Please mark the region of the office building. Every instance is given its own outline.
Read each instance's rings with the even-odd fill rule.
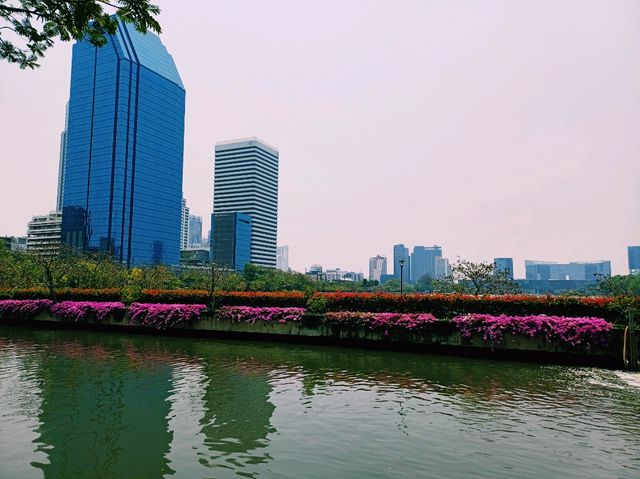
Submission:
[[[202,225],[202,217],[194,215],[189,215],[188,236],[188,248],[194,248],[203,246]]]
[[[504,257],[502,258],[494,258],[494,272],[505,272],[510,279],[514,280],[513,265],[513,258],[508,258]]]
[[[215,168],[213,214],[240,213],[251,216],[252,222],[252,229],[250,263],[275,268],[277,264],[276,258],[279,154],[277,149],[256,138],[245,139],[218,143],[215,148]]]
[[[44,256],[54,255],[59,252],[61,243],[62,213],[58,211],[51,212],[47,215],[34,216],[28,224],[27,231],[26,250]]]
[[[371,257],[369,261],[369,281],[376,281],[381,282],[382,276],[387,274],[387,260],[386,256],[380,255],[375,256],[377,257]]]
[[[446,277],[451,276],[452,273],[448,258],[436,257],[435,262],[435,274],[434,279],[440,279]]]
[[[628,246],[628,260],[629,274],[636,275],[640,274],[640,246]]]
[[[408,248],[403,244],[397,244],[393,246],[393,251],[394,267],[393,274],[395,278],[400,279],[401,270],[402,270],[403,282],[408,284],[411,280],[411,260]],[[404,263],[401,269],[400,265],[400,260],[404,260]]]
[[[189,212],[189,208],[186,203],[186,199],[183,197],[181,201],[181,209],[180,232],[180,250],[188,248],[189,244],[189,225],[190,227],[189,219],[190,215]]]
[[[344,272],[343,275],[343,279],[344,281],[348,281],[359,282],[364,280],[364,274],[359,272]]]
[[[27,247],[27,237],[5,236],[0,238],[0,242],[3,242],[6,250],[8,251],[15,252],[25,251]]]
[[[59,167],[58,186],[56,206],[57,212],[62,210],[64,191],[64,184],[66,160],[66,146],[68,123],[68,115],[69,105],[68,101],[66,106],[65,123],[65,130],[61,134],[60,142],[59,161]]]
[[[289,271],[289,248],[287,244],[282,246],[278,246],[276,250],[276,269],[287,272]]]
[[[253,226],[252,218],[248,215],[240,213],[220,213],[211,215],[211,261],[215,263],[221,268],[234,270],[238,272],[243,272],[245,264],[250,263],[252,230]]]
[[[325,281],[326,279],[326,275],[323,270],[322,266],[317,264],[313,264],[309,269],[305,271],[305,275],[310,276],[312,279],[320,281]]]
[[[436,245],[432,247],[416,246],[414,248],[411,257],[411,280],[416,282],[425,276],[429,278],[436,278],[436,258],[442,257],[442,251],[441,247]]]
[[[180,254],[180,266],[187,267],[206,266],[210,261],[210,249],[201,245],[196,247],[189,247],[185,249],[181,249]]]
[[[611,276],[611,265],[610,261],[560,263],[541,261],[525,260],[526,280],[550,280],[554,281],[561,280],[582,280],[580,281],[590,280],[595,281],[599,275]]]
[[[62,241],[78,249],[108,251],[118,260],[129,266],[147,264],[179,264],[184,132],[185,90],[173,60],[158,36],[152,33],[142,34],[130,23],[119,22],[117,33],[107,36],[107,44],[99,49],[85,40],[76,42],[73,47],[70,90],[62,177],[60,183],[63,216]]]

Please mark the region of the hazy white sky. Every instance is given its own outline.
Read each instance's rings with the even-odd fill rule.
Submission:
[[[214,143],[218,141],[255,135],[280,148],[279,244],[289,244],[291,267],[300,271],[313,263],[367,272],[368,257],[379,253],[392,257],[392,244],[402,242],[409,246],[439,244],[449,259],[491,260],[495,256],[513,256],[517,277],[524,274],[524,258],[562,261],[612,259],[613,273],[627,273],[626,245],[640,244],[640,8],[638,0],[427,1],[350,1],[161,1],[162,40],[175,60],[187,91],[184,192],[192,213],[204,216],[206,232],[212,201]],[[37,71],[25,71],[0,62],[1,235],[24,235],[29,217],[55,208],[59,143],[69,91],[71,44],[57,43]]]

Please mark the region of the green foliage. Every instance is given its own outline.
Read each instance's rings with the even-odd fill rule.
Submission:
[[[326,297],[322,296],[315,296],[315,295],[307,300],[307,310],[309,314],[320,315],[324,314],[327,310],[328,306],[328,301]]]
[[[43,57],[47,49],[53,45],[56,38],[65,41],[85,39],[97,47],[103,47],[107,41],[106,36],[115,34],[118,25],[117,19],[133,24],[138,31],[145,33],[150,30],[160,33],[161,28],[155,17],[160,13],[159,7],[146,0],[114,0],[110,2],[99,0],[18,0],[10,5],[4,0],[0,0],[0,57],[11,63],[16,63],[22,68],[35,68],[39,66],[38,59]],[[105,5],[115,13],[114,17],[104,10]],[[11,32],[12,40],[7,39],[6,32]]]
[[[243,276],[248,291],[304,291],[308,289],[316,289],[316,282],[304,274],[284,272],[279,270],[251,264],[246,264],[244,269]]]
[[[598,277],[598,282],[597,289],[600,294],[611,296],[629,295],[636,296],[640,296],[640,275],[632,275],[607,277],[602,275]]]
[[[521,292],[521,288],[515,281],[511,279],[507,271],[501,271],[496,269],[495,264],[491,263],[481,262],[477,263],[466,260],[460,260],[452,266],[452,275],[432,281],[433,292],[440,293],[455,293],[477,295],[484,295],[517,294]]]
[[[417,292],[434,292],[434,281],[428,276],[424,275],[417,280],[414,287]],[[447,289],[441,284],[441,292],[445,292],[444,289]],[[451,290],[446,292],[452,292]]]

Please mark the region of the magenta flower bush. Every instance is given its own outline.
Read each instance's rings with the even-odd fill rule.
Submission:
[[[41,312],[48,311],[54,302],[47,300],[40,300],[31,299],[27,300],[0,300],[0,313],[4,316],[10,316],[24,318],[30,318]]]
[[[79,322],[86,322],[89,318],[94,317],[97,321],[101,321],[110,314],[122,314],[125,309],[125,305],[120,302],[99,302],[77,301],[65,301],[51,305],[51,312],[58,318],[66,321]]]
[[[170,328],[180,324],[185,324],[200,318],[201,312],[207,308],[204,304],[168,304],[146,303],[132,303],[129,309],[130,315],[130,319],[129,324],[138,323],[145,326],[150,326],[162,330]]]
[[[469,314],[453,318],[451,322],[455,323],[463,337],[471,337],[474,333],[482,336],[484,340],[493,343],[500,343],[507,334],[520,335],[531,337],[542,337],[547,341],[555,344],[567,346],[583,346],[589,348],[593,346],[603,346],[607,344],[609,335],[612,325],[603,319],[587,317],[575,318],[539,315],[527,316],[497,316],[481,314]]]
[[[410,331],[423,330],[427,329],[429,325],[438,321],[431,313],[415,313],[411,314],[393,313],[348,312],[330,312],[325,314],[325,321],[352,325],[363,326],[374,331],[383,331],[387,334],[389,330],[406,330]]]
[[[284,307],[252,307],[226,306],[217,310],[217,317],[221,320],[226,320],[234,322],[245,322],[252,324],[259,322],[273,322],[282,323],[300,321],[302,317],[306,312],[305,308],[293,307],[288,308]]]

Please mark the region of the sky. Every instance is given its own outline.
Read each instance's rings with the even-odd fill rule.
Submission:
[[[611,260],[613,274],[627,274],[626,246],[640,243],[640,2],[608,0],[466,0],[363,0],[177,1],[156,0],[161,8],[162,41],[174,58],[187,92],[183,190],[192,214],[203,216],[207,232],[213,197],[213,155],[215,142],[256,135],[280,150],[278,244],[290,245],[290,266],[299,272],[314,264],[368,273],[368,257],[384,253],[391,261],[393,244],[441,246],[445,257],[478,261],[513,256],[516,277],[524,276],[524,260],[573,261]],[[24,235],[30,217],[55,209],[60,139],[69,92],[71,43],[59,42],[48,51],[40,69],[28,72],[0,61],[0,157],[3,163],[0,175],[1,235]]]

